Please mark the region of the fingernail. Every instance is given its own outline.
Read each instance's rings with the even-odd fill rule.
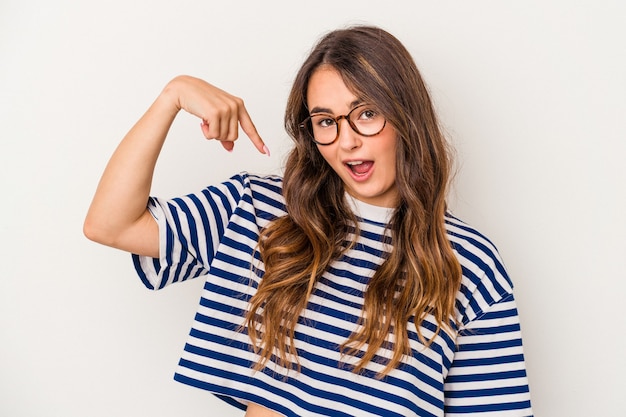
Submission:
[[[265,154],[269,157],[270,155],[270,151],[268,147],[264,144],[263,146],[263,150]]]

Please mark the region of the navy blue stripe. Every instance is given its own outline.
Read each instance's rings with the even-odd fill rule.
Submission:
[[[254,212],[249,212],[240,207],[237,207],[234,212],[235,215],[245,220],[251,224],[252,224],[256,225],[257,221],[256,217]],[[242,200],[253,206],[253,202],[248,195],[244,195]]]
[[[216,277],[222,278],[239,284],[248,285],[253,285],[256,289],[255,283],[250,281],[250,275],[242,275],[223,269],[213,266],[211,269],[211,274]]]
[[[218,394],[214,394],[216,397],[222,400],[235,407],[245,411],[247,408],[247,406],[232,398],[228,396]]]
[[[351,302],[339,297],[324,291],[316,287],[314,294],[324,299],[339,303],[347,307],[354,308],[361,310],[362,308],[362,304],[357,302]],[[360,296],[357,294],[358,290],[354,290],[348,287],[344,287],[347,291],[342,291],[340,290],[342,294],[348,294],[352,296]],[[326,284],[330,282],[326,279],[322,278],[320,280],[320,284]]]
[[[271,221],[275,219],[280,216],[275,215],[277,214],[275,213],[269,212],[256,208],[256,216],[260,219],[262,219],[267,221]]]
[[[270,196],[263,194],[259,192],[253,192],[252,194],[252,198],[256,201],[258,201],[266,204],[272,207],[281,211],[286,211],[284,202],[277,200]]]
[[[477,335],[481,336],[488,335],[492,335],[508,333],[520,331],[520,326],[518,322],[514,324],[510,324],[492,327],[486,327],[466,329],[461,330],[461,335],[473,336]]]
[[[263,177],[259,177],[254,175],[248,175],[245,177],[249,180],[250,184],[254,185],[260,188],[263,188],[279,195],[282,195],[282,178],[275,175],[271,175]]]
[[[239,178],[239,184],[235,184],[231,181],[225,182],[221,184],[226,187],[227,191],[231,194],[229,199],[226,193],[222,194],[224,196],[223,203],[224,207],[228,209],[228,217],[232,216],[232,208],[236,207],[237,204],[231,205],[229,201],[231,199],[236,202],[240,201],[241,197],[240,188],[243,187],[243,182],[241,178]]]
[[[199,249],[198,232],[195,218],[186,202],[182,198],[178,198],[173,200],[178,204],[179,209],[185,216],[189,230],[189,237],[190,244],[189,248],[194,255],[194,257],[198,262],[202,264],[202,258]]]
[[[205,243],[207,247],[207,255],[208,259],[204,263],[203,261],[202,254],[198,254],[198,260],[205,265],[209,265],[212,259],[211,258],[214,254],[216,250],[213,245],[213,242],[211,238],[211,228],[208,214],[206,211],[205,207],[200,200],[196,195],[189,195],[189,197],[194,204],[200,216],[204,233],[205,239]],[[211,218],[215,218],[215,214],[211,212]]]
[[[213,292],[233,298],[242,299],[246,300],[252,295],[241,294],[240,292],[236,291],[229,287],[224,287],[215,283],[214,280],[205,280],[204,289],[209,292]],[[238,275],[214,267],[212,270],[213,275],[240,284],[248,286],[250,285],[256,288],[257,286],[256,282],[246,277],[242,277]],[[215,275],[216,271],[220,273],[220,275]]]
[[[225,246],[234,249],[241,251],[247,254],[251,254],[254,250],[255,248],[243,243],[232,239],[232,238],[225,236],[224,236],[221,243]]]
[[[154,269],[157,273],[161,270],[160,259],[157,258],[153,258],[152,260]]]
[[[244,259],[240,259],[232,256],[223,252],[217,254],[216,258],[225,263],[229,266],[238,267],[243,268],[249,271],[251,267],[250,262]],[[240,245],[237,249],[242,251],[247,254],[250,254],[252,251],[248,246]]]
[[[212,197],[219,191],[215,188],[209,188],[211,189],[206,189],[201,192],[204,197],[210,208],[210,213],[212,213],[215,220],[215,225],[217,230],[213,230],[212,234],[219,239],[223,236],[225,227],[224,225],[225,221],[224,222],[220,215],[220,211],[216,202]],[[207,241],[211,237],[207,236]]]
[[[140,258],[137,254],[132,254],[132,259],[134,267],[139,277],[142,282],[148,289],[153,290],[154,290],[154,287],[150,282],[143,270],[140,263]]]
[[[320,279],[323,279],[325,284],[334,289],[357,297],[362,298],[363,296],[363,291],[360,290],[351,286],[346,286],[338,283],[333,280],[333,278],[327,278],[326,275],[333,275],[340,278],[346,278],[360,285],[366,285],[370,279],[369,277],[364,278],[350,271],[343,269],[338,269],[331,266],[328,268],[327,273],[323,275]]]
[[[235,315],[241,317],[241,324],[243,324],[243,320],[247,311],[235,307],[231,305],[227,305],[201,296],[200,305],[210,309],[213,309],[218,311]],[[209,317],[197,312],[196,319],[201,322],[219,327],[226,326],[225,328],[232,330],[237,330],[239,326],[238,324],[234,323],[229,324],[214,317]],[[231,297],[235,299],[240,297]]]
[[[489,320],[504,319],[508,318],[517,317],[518,313],[516,308],[506,309],[508,310],[494,311],[489,311],[484,314],[479,318],[482,320]],[[500,303],[508,302],[513,298],[512,294],[511,296],[507,297],[500,301]]]
[[[484,366],[517,363],[515,362],[524,363],[524,358],[522,354],[518,354],[516,355],[509,355],[493,357],[486,357],[470,359],[457,359],[453,362],[455,367],[465,367]]]
[[[474,343],[462,344],[458,345],[458,351],[461,352],[482,351],[503,349],[517,347],[521,347],[522,343],[521,339],[517,338],[513,339],[500,341],[493,341],[482,343]]]
[[[385,228],[386,224],[384,223],[369,219],[364,218],[360,216],[356,216],[357,220],[361,222],[379,227]]]
[[[372,232],[366,231],[361,229],[359,234],[363,237],[370,240],[387,244],[391,244],[392,240],[390,236],[387,236]],[[377,250],[374,251],[377,253],[384,253]]]
[[[367,260],[351,257],[344,254],[339,260],[342,262],[348,263],[352,266],[374,270],[378,268],[378,264],[372,262]],[[358,282],[363,283],[368,283],[371,277],[361,277],[357,275],[346,270],[345,272],[345,276],[354,279]],[[337,273],[338,270],[333,268],[328,270],[333,272],[331,273]]]
[[[337,319],[340,321],[346,321],[350,323],[357,323],[359,316],[347,313],[346,311],[339,310],[326,306],[321,305],[313,302],[308,302],[306,309],[317,312],[325,316],[329,316]],[[301,318],[302,324],[307,327],[313,327],[317,329],[323,329],[331,333],[335,334],[336,331],[342,331],[342,334],[350,335],[350,331],[343,331],[339,328],[320,322],[313,320]]]
[[[530,409],[530,401],[523,401],[519,402],[502,403],[490,404],[484,404],[464,406],[446,406],[445,411],[447,413],[451,413],[466,414],[470,415],[476,413],[482,413],[489,412],[502,411],[515,410]]]
[[[182,266],[187,262],[188,251],[186,250],[189,246],[187,239],[184,235],[179,216],[178,212],[172,204],[168,202],[168,207],[170,208],[170,212],[175,225],[174,230],[176,230],[177,237],[182,247],[180,257],[177,261],[175,270],[173,274],[175,281],[178,281],[182,274],[181,273]],[[164,275],[161,283],[160,288],[164,288],[167,283],[168,276]],[[172,249],[168,248],[167,252],[172,254]],[[168,266],[173,264],[172,263],[168,263]]]
[[[195,354],[209,358],[219,359],[227,363],[235,364],[246,367],[250,367],[251,365],[248,360],[243,359],[240,355],[229,355],[221,351],[203,349],[188,343],[185,348],[185,350]],[[208,333],[192,328],[189,335],[204,341],[211,342],[224,346],[228,346],[237,350],[251,351],[250,345],[236,340],[222,337],[213,333]],[[226,322],[205,316],[199,315],[198,321],[207,321],[209,325],[218,326]],[[236,330],[236,326],[228,322],[228,330]]]
[[[165,267],[159,272],[162,278],[160,283],[157,289],[162,289],[167,283],[169,277],[171,273],[172,267],[174,265],[173,256],[174,238],[175,240],[174,232],[169,223],[166,223],[166,229],[165,233],[166,239],[166,260]]]
[[[446,379],[446,383],[459,383],[476,382],[495,381],[511,379],[522,378],[526,378],[526,373],[525,369],[518,369],[520,370],[507,371],[488,373],[474,374],[458,375],[449,375]],[[456,368],[456,360],[454,365]]]
[[[456,345],[455,340],[445,331],[442,328],[437,336],[442,339],[445,344],[451,351],[455,351]],[[442,357],[445,357],[443,350],[443,346],[437,342],[430,345],[429,349],[433,351]],[[407,333],[410,340],[417,342],[420,346],[420,349],[425,348],[424,347],[419,338],[417,333],[413,331],[407,329]],[[423,320],[420,326],[429,330],[434,333],[436,330],[437,325],[427,320]],[[415,323],[413,316],[411,319],[411,324]],[[414,351],[414,354],[418,353]],[[415,328],[414,324],[412,327]]]
[[[493,388],[472,390],[452,391],[446,393],[446,398],[471,398],[493,396],[510,395],[528,393],[529,391],[528,386],[524,385],[519,386],[501,387]]]
[[[389,253],[384,251],[365,244],[363,243],[358,242],[354,245],[353,249],[358,252],[362,252],[373,255],[377,257],[382,258],[384,259],[388,257]],[[373,264],[378,266],[378,263]],[[376,235],[379,236],[380,238],[380,235]]]
[[[481,285],[481,278],[472,271],[466,266],[461,264],[462,276],[468,280],[473,284],[477,286]],[[467,298],[471,297],[474,290],[473,288],[465,286],[464,285],[461,289],[466,297]]]

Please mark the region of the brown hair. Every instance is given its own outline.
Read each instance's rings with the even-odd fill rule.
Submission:
[[[308,116],[306,93],[310,77],[320,65],[329,65],[340,73],[346,85],[360,98],[377,106],[397,131],[396,182],[400,198],[389,225],[393,247],[387,258],[370,280],[365,291],[360,330],[352,334],[341,347],[344,354],[355,355],[367,347],[353,371],[360,372],[386,342],[393,342],[393,354],[379,376],[383,376],[399,364],[403,356],[411,354],[407,330],[408,321],[414,319],[421,342],[428,346],[442,329],[449,330],[454,317],[455,299],[460,286],[461,268],[448,240],[444,224],[445,202],[451,164],[448,147],[440,128],[426,87],[412,57],[398,39],[378,27],[358,26],[331,32],[322,38],[312,51],[297,74],[288,100],[284,125],[295,143],[286,163],[283,190],[288,215],[274,220],[262,232],[258,248],[266,270],[245,319],[250,338],[261,359],[255,369],[260,369],[276,354],[275,363],[288,368],[299,367],[294,345],[295,327],[319,277],[346,248],[344,243],[350,229],[357,225],[356,218],[346,204],[342,180],[325,161],[309,135],[298,126]],[[437,322],[437,332],[427,341],[420,330],[420,325],[427,315],[432,315]]]

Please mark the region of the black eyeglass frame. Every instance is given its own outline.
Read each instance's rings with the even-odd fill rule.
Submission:
[[[369,105],[364,103],[353,108],[348,114],[335,117],[326,113],[315,113],[310,115],[299,124],[300,129],[307,132],[315,143],[322,146],[327,146],[336,142],[340,134],[340,125],[339,121],[342,119],[346,120],[353,131],[362,136],[366,137],[370,137],[378,135],[384,130],[387,121],[385,117],[381,115],[384,121],[382,127],[376,133],[370,134],[364,134],[359,131],[357,127],[350,118],[351,114],[356,110]],[[334,120],[336,125],[336,137],[331,142],[323,143],[316,140],[312,130],[307,127],[307,123],[309,123],[314,116],[318,116],[321,115],[328,116],[328,118]]]

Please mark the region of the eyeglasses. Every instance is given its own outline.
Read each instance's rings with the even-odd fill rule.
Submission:
[[[320,145],[329,145],[335,142],[339,136],[340,130],[339,120],[345,119],[353,130],[361,136],[370,137],[379,134],[384,128],[386,124],[386,120],[382,114],[373,106],[366,104],[362,104],[352,109],[347,115],[342,115],[335,117],[326,113],[316,113],[312,114],[299,124],[300,129],[307,131],[311,136],[314,142]]]

